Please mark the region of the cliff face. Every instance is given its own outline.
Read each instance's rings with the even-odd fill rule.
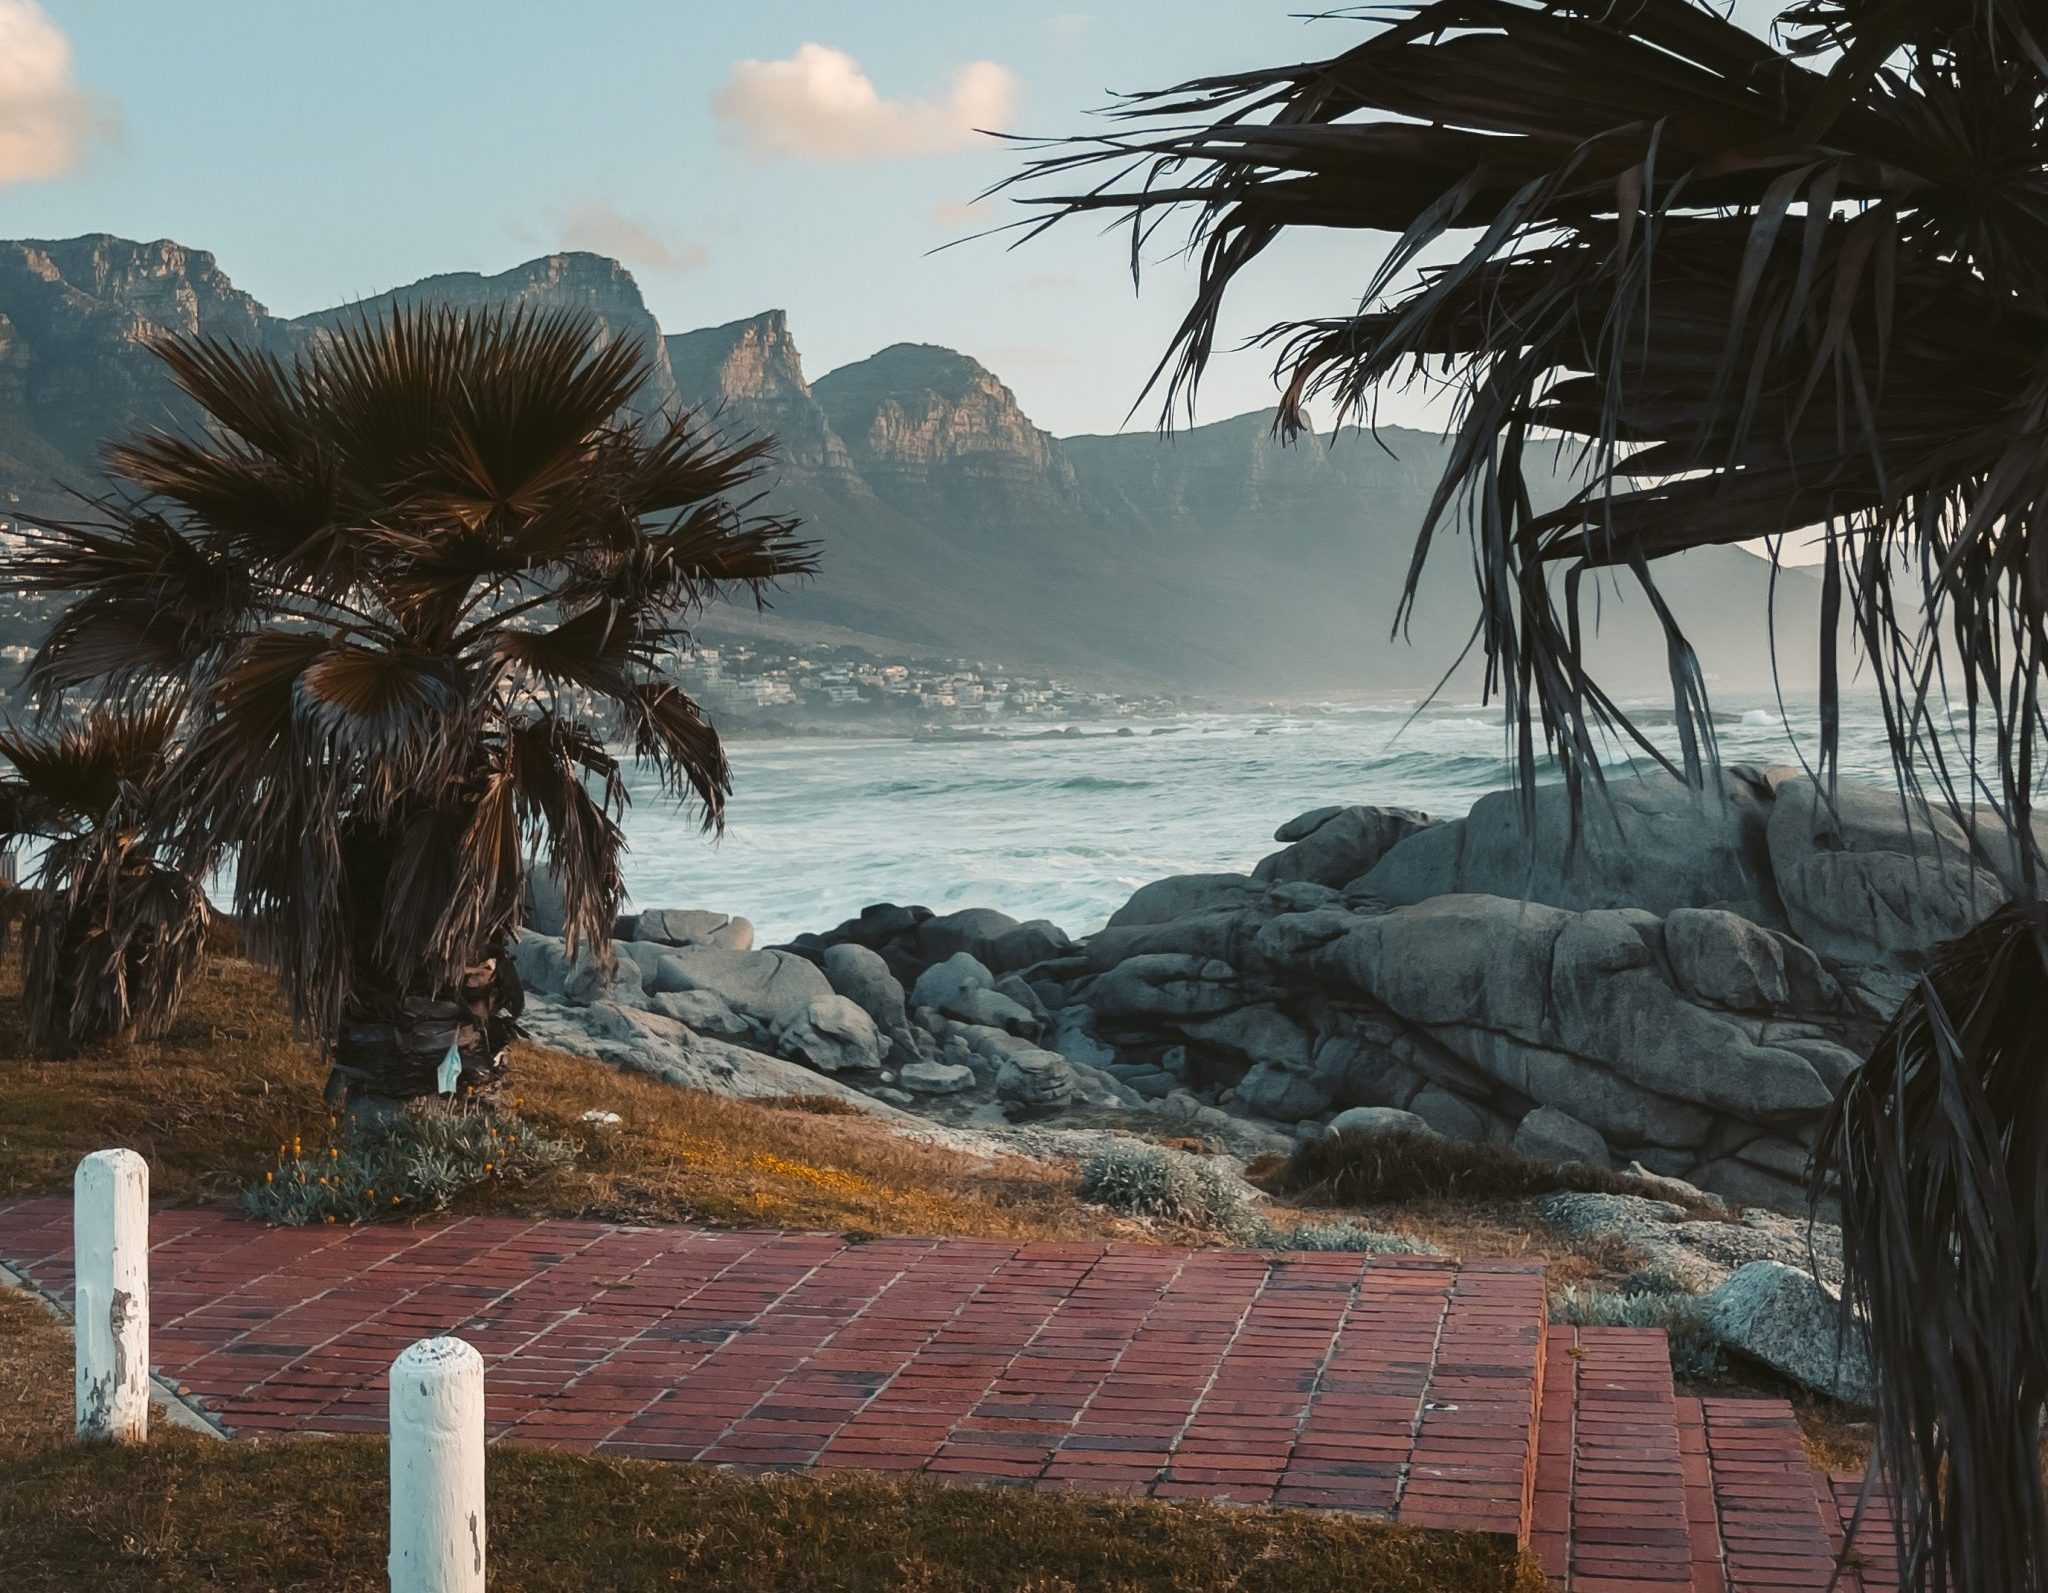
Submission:
[[[779,439],[778,461],[786,475],[852,476],[853,465],[843,440],[834,432],[804,373],[800,354],[789,330],[785,312],[777,309],[725,325],[667,337],[666,350],[681,401],[721,427],[752,435],[770,435]]]
[[[1055,441],[1026,417],[1010,389],[974,360],[940,346],[897,343],[862,361],[834,371],[816,383],[816,395],[832,428],[842,437],[862,474],[885,496],[934,491],[957,500],[991,497],[1008,510],[1078,507],[1074,474]]]
[[[427,305],[476,310],[514,306],[581,311],[595,317],[601,345],[624,339],[641,347],[650,364],[649,378],[637,407],[649,413],[679,404],[676,384],[659,324],[647,307],[636,280],[621,262],[588,252],[574,251],[545,256],[490,277],[475,273],[452,273],[435,276],[355,303],[309,314],[290,324],[301,332],[317,332],[362,315],[373,317],[389,307]]]
[[[27,479],[8,483],[10,491],[91,486],[98,447],[114,432],[190,423],[193,408],[167,381],[146,342],[156,332],[202,333],[267,344],[278,341],[280,326],[254,298],[234,287],[210,254],[163,240],[146,243],[95,235],[61,241],[0,241],[0,451],[21,463]]]
[[[1162,440],[1149,432],[1056,440],[1033,423],[997,376],[966,356],[930,345],[902,343],[809,382],[785,314],[773,310],[714,328],[665,336],[621,264],[590,253],[555,253],[495,275],[448,274],[287,323],[272,318],[199,250],[97,237],[0,243],[0,502],[69,509],[58,486],[92,487],[101,441],[139,428],[196,423],[145,347],[153,330],[205,331],[288,351],[354,315],[399,305],[576,307],[595,316],[602,337],[635,339],[651,363],[641,410],[695,409],[725,431],[779,439],[767,506],[802,517],[825,554],[820,578],[776,599],[781,616],[960,656],[1213,690],[1322,692],[1341,688],[1427,689],[1468,638],[1476,608],[1453,547],[1445,547],[1414,617],[1415,647],[1387,641],[1415,530],[1443,463],[1440,439],[1397,431],[1282,447],[1264,415],[1246,415]],[[1728,660],[1745,684],[1767,677],[1766,566],[1738,550],[1719,548],[1674,561],[1666,593],[1698,625],[1709,671]],[[1643,603],[1602,599],[1600,652],[1647,686],[1663,677],[1663,649]],[[1779,656],[1810,658],[1811,605],[1792,595],[1781,581]]]

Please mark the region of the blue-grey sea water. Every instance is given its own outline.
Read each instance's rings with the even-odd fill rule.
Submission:
[[[1076,935],[1097,929],[1138,885],[1174,873],[1246,869],[1274,848],[1273,829],[1301,811],[1336,802],[1419,808],[1434,817],[1461,816],[1477,797],[1513,779],[1498,711],[1477,705],[1386,705],[1132,721],[1125,736],[1115,722],[1082,724],[1075,735],[1023,730],[976,739],[759,739],[732,745],[736,785],[723,838],[715,843],[641,782],[627,825],[632,848],[625,872],[635,905],[707,907],[753,918],[763,944],[830,927],[874,902],[922,903],[936,910],[990,905],[1021,919],[1048,917]],[[1793,708],[1789,727],[1768,703],[1715,703],[1722,760],[1777,765],[1819,756],[1812,709]],[[1844,777],[1889,781],[1890,765],[1874,709],[1846,704],[1841,767]],[[1668,711],[1648,732],[1672,745]],[[1618,750],[1611,768],[1627,772]]]

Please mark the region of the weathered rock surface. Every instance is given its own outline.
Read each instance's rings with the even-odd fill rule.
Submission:
[[[1851,1404],[1869,1406],[1875,1399],[1874,1373],[1866,1338],[1857,1327],[1844,1331],[1840,1294],[1820,1284],[1808,1271],[1773,1260],[1758,1260],[1741,1267],[1701,1303],[1708,1329],[1727,1346],[1769,1366],[1798,1383]]]
[[[878,1070],[891,1047],[865,1011],[846,996],[829,993],[812,1000],[800,1014],[784,1022],[773,1034],[778,1051],[828,1073],[856,1072]]]
[[[750,920],[728,914],[697,910],[653,909],[639,913],[632,921],[634,933],[626,938],[674,947],[706,946],[724,950],[744,951],[754,948],[754,929]]]
[[[1330,1133],[1358,1137],[1394,1134],[1410,1134],[1427,1137],[1438,1137],[1435,1129],[1417,1114],[1395,1108],[1377,1107],[1355,1107],[1339,1113],[1331,1119],[1328,1128]]]
[[[1427,816],[1408,810],[1357,806],[1314,810],[1279,828],[1274,839],[1293,844],[1261,861],[1251,877],[1262,884],[1304,881],[1339,888],[1370,871],[1395,844],[1430,826]]]
[[[1516,1129],[1512,1143],[1517,1152],[1536,1159],[1560,1163],[1581,1162],[1600,1167],[1608,1166],[1611,1157],[1606,1143],[1597,1131],[1555,1107],[1545,1106],[1534,1109],[1524,1117]]]

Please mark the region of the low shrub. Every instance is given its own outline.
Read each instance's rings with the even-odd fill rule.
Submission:
[[[815,1093],[801,1093],[758,1098],[758,1104],[773,1109],[800,1112],[818,1116],[869,1116],[867,1109],[842,1097]]]
[[[1284,1230],[1253,1208],[1240,1183],[1212,1162],[1164,1146],[1140,1141],[1119,1142],[1106,1146],[1085,1164],[1078,1193],[1082,1200],[1131,1215],[1157,1217],[1189,1226],[1220,1231],[1234,1243],[1256,1249],[1404,1253],[1434,1253],[1434,1247],[1409,1237],[1363,1228],[1348,1222],[1309,1224]]]
[[[1363,1227],[1349,1222],[1307,1223],[1285,1230],[1269,1227],[1269,1236],[1260,1247],[1302,1251],[1353,1251],[1389,1254],[1439,1254],[1438,1247],[1411,1236]]]
[[[575,1146],[540,1134],[512,1114],[486,1108],[417,1105],[378,1121],[354,1125],[326,1146],[307,1149],[301,1138],[280,1146],[276,1166],[243,1190],[243,1205],[253,1216],[276,1224],[358,1223],[388,1216],[441,1209],[465,1191],[491,1181],[518,1182],[575,1164]]]
[[[1519,1199],[1563,1191],[1671,1198],[1663,1187],[1654,1187],[1635,1176],[1581,1163],[1557,1164],[1528,1157],[1502,1146],[1467,1143],[1422,1134],[1396,1133],[1365,1135],[1327,1135],[1304,1141],[1278,1167],[1262,1170],[1260,1183],[1267,1190],[1320,1204],[1359,1205],[1427,1199]],[[1697,1202],[1694,1215],[1728,1215],[1716,1202]]]
[[[1230,1233],[1248,1218],[1248,1205],[1238,1184],[1207,1160],[1161,1146],[1136,1140],[1112,1142],[1096,1153],[1083,1167],[1078,1193],[1083,1201],[1134,1216],[1158,1217],[1192,1227],[1218,1228]]]
[[[1707,1328],[1699,1301],[1665,1274],[1650,1272],[1633,1276],[1621,1290],[1566,1287],[1551,1304],[1552,1323],[1578,1326],[1654,1328],[1665,1330],[1674,1376],[1686,1382],[1706,1382],[1724,1376],[1728,1369],[1727,1353]]]

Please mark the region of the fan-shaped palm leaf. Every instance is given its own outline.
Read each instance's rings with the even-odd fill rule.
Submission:
[[[519,918],[524,857],[542,853],[564,887],[570,941],[605,954],[619,902],[626,788],[599,728],[614,724],[675,794],[692,794],[716,824],[731,780],[716,734],[657,665],[702,604],[735,588],[760,589],[813,568],[790,523],[727,497],[764,467],[768,442],[717,438],[687,419],[634,421],[625,409],[648,375],[645,353],[567,312],[406,310],[345,320],[289,361],[201,336],[158,346],[174,380],[211,418],[205,435],[129,439],[109,454],[133,498],[109,498],[91,523],[46,526],[11,568],[18,582],[76,598],[31,667],[39,683],[138,695],[170,684],[189,696],[189,740],[174,785],[180,854],[193,862],[231,855],[249,944],[279,964],[302,1019],[335,1040],[339,1081],[349,1089],[405,1095],[427,1089],[452,1041],[472,1082],[491,1074],[518,996],[506,952]]]

